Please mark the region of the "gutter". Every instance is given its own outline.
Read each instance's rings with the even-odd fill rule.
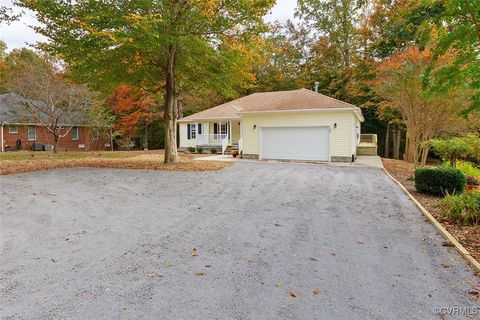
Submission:
[[[237,112],[240,116],[244,115],[248,115],[277,113],[297,113],[320,112],[334,112],[349,111],[353,111],[357,118],[362,122],[366,121],[365,120],[363,116],[360,108],[356,107],[349,107],[345,108],[329,108],[309,109],[287,110],[280,110],[258,111],[251,111]]]

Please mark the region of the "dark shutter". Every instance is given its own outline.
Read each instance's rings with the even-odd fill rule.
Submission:
[[[187,139],[190,140],[191,138],[191,125],[189,124],[187,124]]]
[[[218,124],[216,123],[214,123],[214,134],[218,134]]]
[[[200,122],[198,125],[198,134],[202,134],[202,125]]]

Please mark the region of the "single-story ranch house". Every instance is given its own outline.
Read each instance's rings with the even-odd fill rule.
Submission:
[[[53,135],[28,112],[24,104],[27,100],[14,93],[5,93],[0,95],[0,131],[1,151],[26,150],[45,150],[52,147],[54,139]],[[62,128],[60,133],[63,137],[59,139],[58,150],[78,151],[85,150],[111,150],[111,136],[106,137],[101,135],[98,130],[88,125],[83,117],[77,117],[77,123],[71,124],[62,124]],[[44,119],[47,124],[49,119]]]
[[[255,93],[188,116],[179,120],[179,134],[180,148],[199,147],[206,148],[219,147],[224,152],[230,145],[236,147],[244,158],[343,162],[351,162],[355,160],[360,140],[361,124],[364,120],[361,109],[355,106],[307,89],[288,91]]]

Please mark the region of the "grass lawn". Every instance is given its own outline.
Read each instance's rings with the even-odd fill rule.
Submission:
[[[139,155],[150,154],[163,154],[163,150],[155,150],[153,151],[60,151],[56,154],[50,151],[38,151],[34,152],[28,151],[18,151],[6,152],[0,153],[0,160],[20,160],[43,159],[82,159],[91,157],[94,158],[105,158],[109,159],[116,158],[125,158],[134,157]]]
[[[61,168],[84,167],[106,168],[129,169],[164,170],[185,171],[206,171],[222,169],[231,165],[232,163],[213,161],[194,161],[194,158],[208,156],[208,154],[190,154],[180,153],[180,162],[175,164],[164,164],[163,150],[156,150],[152,151],[104,151],[100,152],[72,151],[64,151],[54,154],[50,151],[33,153],[28,151],[10,152],[0,153],[0,175],[13,174],[17,173]]]

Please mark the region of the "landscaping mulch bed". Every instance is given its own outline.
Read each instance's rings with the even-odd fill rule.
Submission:
[[[127,169],[167,170],[178,171],[204,171],[219,170],[231,166],[233,162],[205,161],[194,161],[192,155],[181,155],[180,162],[175,164],[163,164],[163,155],[159,154],[153,155],[142,155],[126,158],[112,159],[91,157],[80,159],[40,159],[18,160],[6,160],[0,161],[0,175],[5,175],[26,172],[52,169],[63,168],[85,167],[104,168]]]
[[[480,261],[480,226],[463,226],[441,218],[439,213],[439,209],[435,204],[443,197],[417,192],[415,188],[413,178],[414,172],[414,168],[413,164],[400,160],[386,159],[382,158],[383,164],[386,170],[396,179],[403,184],[408,191],[446,228],[470,253],[477,261]]]

